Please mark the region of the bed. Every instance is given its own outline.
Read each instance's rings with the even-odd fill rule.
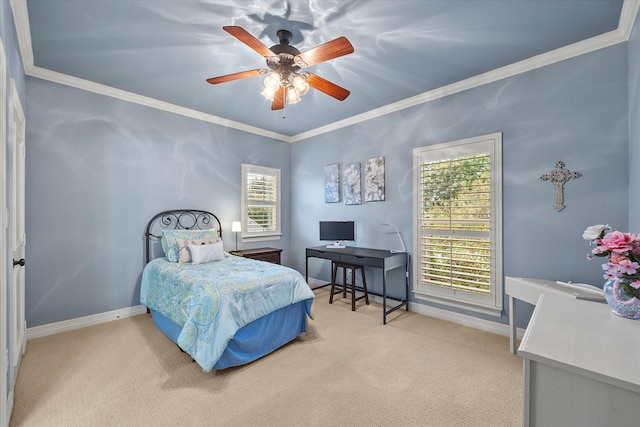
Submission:
[[[274,351],[306,331],[308,317],[310,317],[314,294],[300,273],[288,267],[231,255],[223,250],[221,238],[222,228],[219,220],[213,213],[201,210],[183,209],[160,212],[148,222],[145,233],[146,261],[141,280],[140,301],[148,308],[157,327],[183,351],[189,354],[206,372],[247,364]]]

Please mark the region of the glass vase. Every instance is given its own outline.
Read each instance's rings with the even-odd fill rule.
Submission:
[[[605,298],[613,313],[619,316],[631,319],[640,320],[640,299],[629,296],[625,293],[618,280],[613,280],[605,282],[603,288]]]

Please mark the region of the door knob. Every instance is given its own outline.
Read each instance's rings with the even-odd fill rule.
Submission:
[[[20,265],[20,266],[24,266],[25,264],[25,259],[23,258],[18,261],[17,262],[14,258],[13,261],[13,266]]]

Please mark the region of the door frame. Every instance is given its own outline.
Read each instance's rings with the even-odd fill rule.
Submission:
[[[7,98],[6,94],[7,80],[7,68],[6,55],[2,41],[0,37],[0,178],[1,182],[0,193],[0,304],[2,315],[0,315],[0,414],[4,414],[0,419],[0,427],[8,427],[11,411],[8,403],[9,397],[8,384],[9,364],[8,360],[7,327],[8,314],[7,305],[7,291],[8,275],[6,266],[7,262],[7,248],[8,214],[6,204],[7,187],[6,162],[6,155],[7,147],[6,143],[7,129],[6,125],[7,115]]]

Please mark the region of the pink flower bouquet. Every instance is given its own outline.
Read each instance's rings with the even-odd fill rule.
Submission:
[[[607,258],[607,262],[601,266],[605,272],[603,276],[606,280],[616,281],[618,285],[622,288],[625,294],[630,297],[640,298],[640,235],[636,233],[626,233],[618,231],[610,232],[611,228],[607,225],[595,225],[587,228],[583,234],[584,239],[591,241],[592,249],[591,254],[587,255],[588,260],[597,257],[602,257]]]

